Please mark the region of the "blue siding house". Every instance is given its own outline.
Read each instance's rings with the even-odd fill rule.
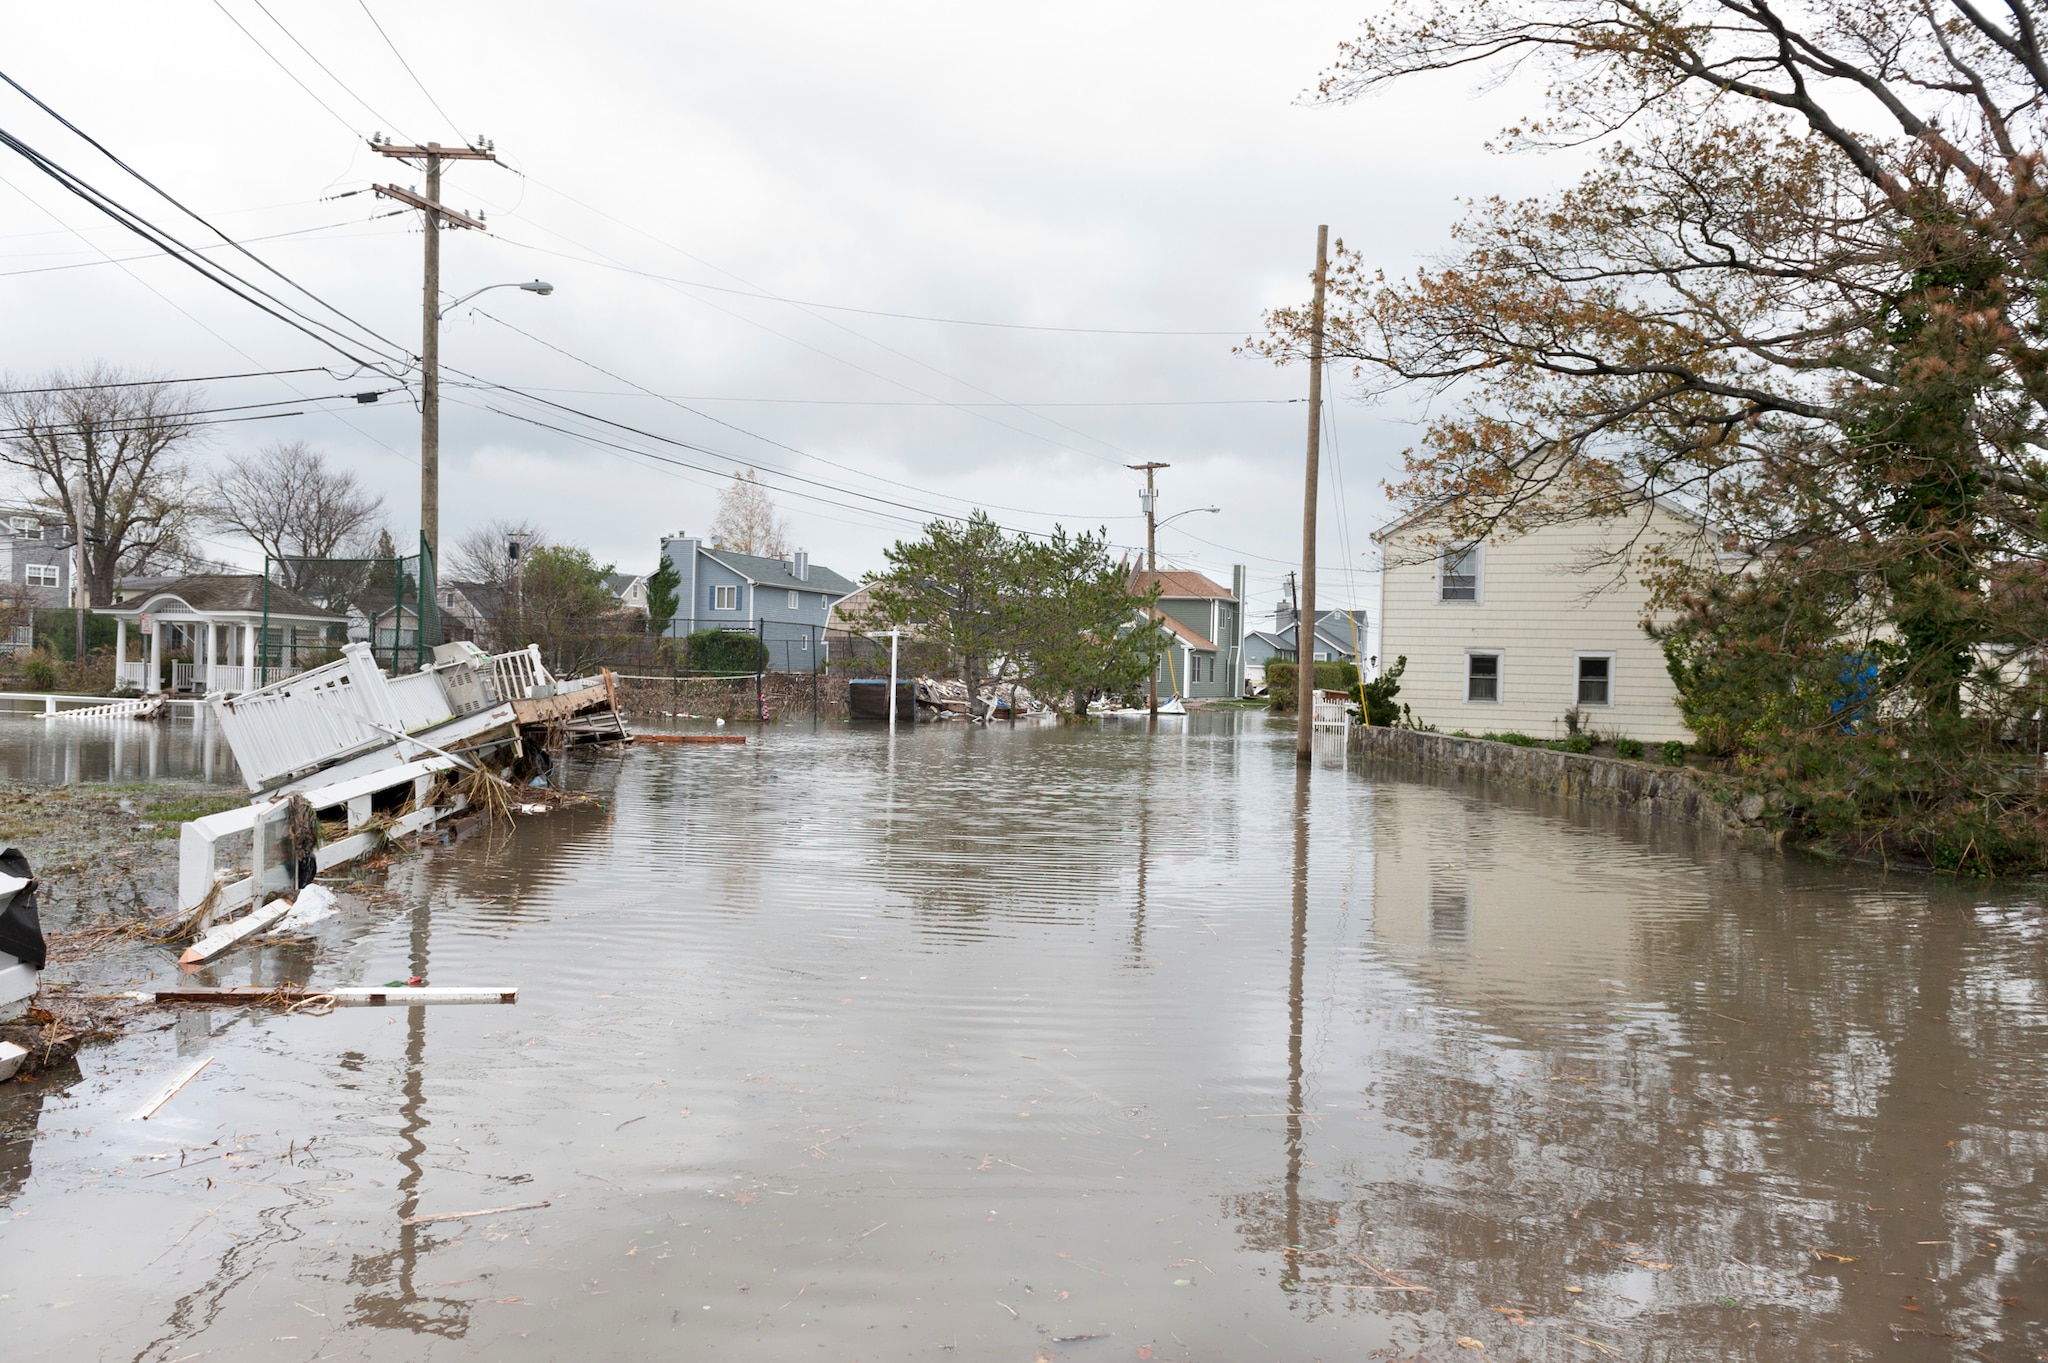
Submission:
[[[799,550],[785,560],[708,547],[696,537],[680,534],[662,539],[662,554],[678,573],[678,610],[666,633],[678,638],[710,627],[759,632],[769,651],[769,669],[780,671],[809,671],[823,662],[824,633],[832,604],[856,591],[858,584],[831,570],[811,564],[807,552]]]

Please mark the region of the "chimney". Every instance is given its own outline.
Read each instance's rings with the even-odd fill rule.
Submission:
[[[792,574],[798,581],[808,581],[809,567],[809,556],[806,550],[798,549],[793,556]]]

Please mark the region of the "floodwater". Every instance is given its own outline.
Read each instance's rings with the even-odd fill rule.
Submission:
[[[217,979],[519,984],[516,1006],[188,1016],[90,1052],[69,1086],[11,1086],[0,1102],[0,1301],[11,1360],[814,1359],[2034,1359],[2047,1349],[2044,910],[2034,890],[1964,887],[1742,851],[1695,834],[1348,765],[1335,747],[1298,770],[1287,731],[1256,715],[1081,730],[772,728],[741,747],[650,750],[580,760],[575,777],[608,801],[421,854],[309,945],[230,957]],[[129,1116],[169,1072],[207,1054],[214,1062],[151,1122]],[[548,1206],[419,1224],[409,1219],[546,1201]]]
[[[103,784],[122,785],[174,782],[238,788],[243,786],[231,749],[210,717],[169,719],[160,721],[104,720],[46,721],[28,710],[0,710],[0,778],[49,785]]]

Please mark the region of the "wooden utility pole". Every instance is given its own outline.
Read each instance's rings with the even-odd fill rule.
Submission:
[[[1297,609],[1296,634],[1298,715],[1296,754],[1298,762],[1310,761],[1312,753],[1315,687],[1314,668],[1316,553],[1319,457],[1328,237],[1327,224],[1318,227],[1310,345],[1309,406],[1305,469],[1302,564]]]
[[[421,419],[421,536],[438,572],[439,472],[439,393],[438,348],[440,250],[438,233],[442,225],[486,231],[483,220],[444,207],[440,201],[443,160],[496,160],[491,144],[450,148],[431,142],[423,146],[404,146],[373,138],[371,146],[379,155],[421,162],[427,175],[425,196],[391,185],[375,185],[375,193],[422,210],[425,232],[423,303]]]
[[[1149,462],[1126,467],[1144,472],[1146,476],[1146,488],[1140,497],[1147,524],[1147,560],[1146,565],[1148,576],[1156,580],[1156,491],[1154,483],[1154,471],[1171,466],[1162,462]],[[1157,680],[1158,659],[1155,659],[1148,682],[1148,711],[1151,718],[1156,720],[1159,707]]]

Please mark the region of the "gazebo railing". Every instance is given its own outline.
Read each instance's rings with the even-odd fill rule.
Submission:
[[[306,771],[391,741],[393,729],[403,729],[406,707],[401,707],[367,645],[351,643],[340,660],[270,685],[216,701],[214,709],[252,791],[295,773]]]

